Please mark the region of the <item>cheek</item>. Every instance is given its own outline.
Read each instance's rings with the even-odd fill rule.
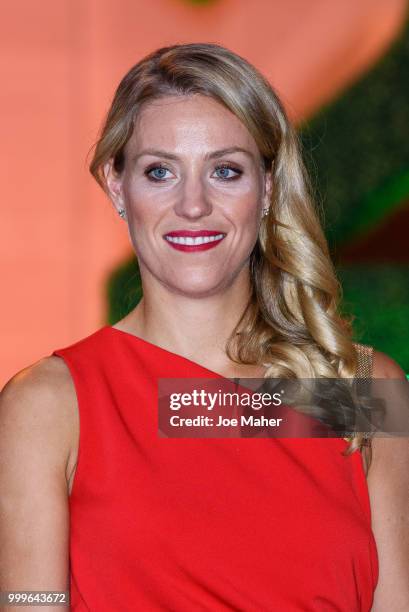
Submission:
[[[257,230],[261,204],[255,197],[254,192],[245,196],[230,203],[228,207],[228,215],[232,223],[240,233],[252,234]]]
[[[133,217],[135,220],[140,218],[159,219],[166,209],[174,205],[178,194],[173,190],[168,189],[164,186],[158,187],[149,183],[144,179],[139,177],[132,180],[128,180],[123,187],[123,192],[127,205],[132,212]]]
[[[252,177],[251,177],[230,186],[230,188],[224,190],[220,189],[218,199],[228,212],[230,218],[233,220],[235,219],[241,223],[256,222],[261,206],[261,198],[262,192],[261,185]]]
[[[124,187],[123,191],[128,211],[128,217],[134,227],[151,226],[155,221],[155,217],[159,210],[157,198],[153,197],[149,190],[140,188],[133,184]]]

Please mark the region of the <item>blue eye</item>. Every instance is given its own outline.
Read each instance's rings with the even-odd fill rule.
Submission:
[[[156,181],[162,181],[165,177],[166,172],[168,172],[168,169],[162,166],[158,165],[147,169],[145,173],[149,178],[150,179]],[[156,172],[156,174],[152,175],[151,174],[152,172]]]
[[[216,179],[224,181],[230,181],[238,179],[243,173],[242,170],[230,165],[226,164],[222,164],[215,167],[215,172],[221,172],[221,175],[217,176],[216,175]],[[145,170],[144,174],[152,181],[157,182],[163,182],[166,178],[166,172],[170,172],[167,168],[161,165],[156,165],[149,168]],[[233,172],[233,175],[229,174]]]
[[[221,171],[224,173],[220,176],[216,177],[220,180],[229,181],[238,179],[241,176],[242,172],[240,169],[234,167],[227,164],[223,164],[216,167],[216,172]],[[232,176],[228,175],[228,172],[233,172],[236,174]]]

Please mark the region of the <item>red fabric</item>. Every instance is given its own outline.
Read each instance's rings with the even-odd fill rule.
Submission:
[[[80,419],[79,457],[70,503],[71,610],[101,612],[170,611],[338,612],[370,611],[378,575],[378,557],[371,525],[369,497],[361,456],[358,451],[348,457],[341,455],[348,443],[340,438],[279,439],[275,438],[218,439],[160,438],[157,432],[157,377],[209,377],[218,376],[200,365],[128,333],[106,326],[69,346],[55,350],[52,354],[62,357],[70,369],[78,399]]]

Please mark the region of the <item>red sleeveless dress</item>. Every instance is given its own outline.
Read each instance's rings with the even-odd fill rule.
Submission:
[[[369,497],[361,454],[341,455],[348,443],[340,438],[217,438],[162,438],[158,437],[157,377],[211,378],[221,376],[188,359],[113,327],[104,326],[85,338],[51,353],[64,359],[74,381],[79,406],[80,434],[78,462],[70,500],[70,576],[71,610],[78,612],[160,612],[230,612],[370,612],[378,576],[378,556],[371,524]]]

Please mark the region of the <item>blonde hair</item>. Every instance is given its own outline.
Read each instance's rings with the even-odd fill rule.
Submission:
[[[107,187],[103,171],[104,164],[112,158],[115,172],[121,172],[125,164],[124,147],[132,134],[136,117],[144,104],[164,96],[200,94],[212,97],[236,115],[248,129],[256,141],[266,170],[272,172],[273,184],[269,214],[262,220],[259,235],[250,259],[251,297],[226,346],[227,356],[239,363],[269,365],[265,377],[276,378],[354,378],[357,370],[357,351],[352,339],[352,318],[342,317],[339,311],[342,289],[337,278],[312,194],[311,184],[302,159],[300,142],[280,100],[268,81],[245,59],[220,45],[208,43],[190,43],[163,47],[149,54],[130,69],[120,82],[102,128],[90,166],[90,172],[107,194]],[[367,444],[363,433],[354,433],[345,454],[349,454]]]

